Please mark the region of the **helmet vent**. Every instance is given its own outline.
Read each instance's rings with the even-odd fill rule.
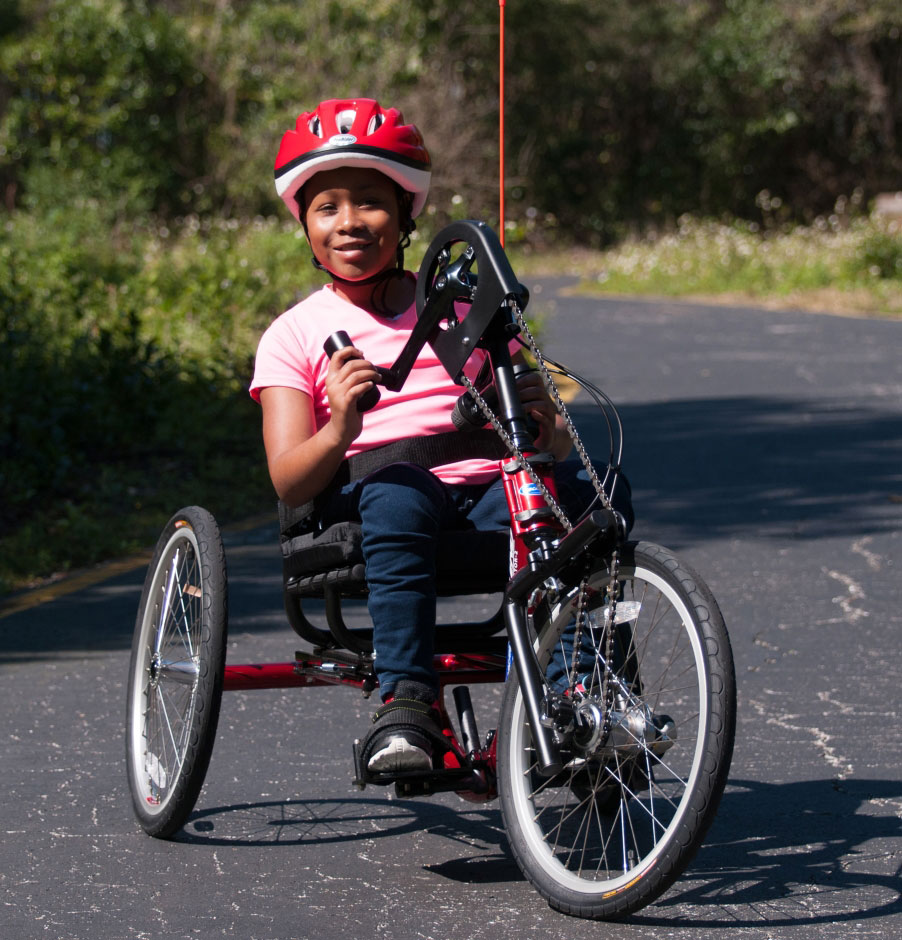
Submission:
[[[431,178],[431,162],[420,133],[414,125],[405,125],[400,111],[395,108],[385,109],[374,99],[367,98],[327,99],[310,111],[299,114],[293,128],[283,134],[274,168],[276,190],[294,217],[300,220],[300,209],[297,194],[313,175],[348,166],[371,168],[392,180],[404,192],[411,220],[419,214],[424,206]]]
[[[350,132],[356,117],[356,111],[352,109],[339,111],[336,117],[336,123],[339,133],[346,134]]]

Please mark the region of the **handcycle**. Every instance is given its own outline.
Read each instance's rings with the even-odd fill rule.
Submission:
[[[501,593],[499,609],[484,622],[437,625],[435,655],[446,749],[430,772],[372,773],[354,744],[354,784],[393,785],[401,798],[452,792],[477,803],[498,798],[511,851],[525,876],[554,908],[573,915],[601,919],[622,917],[652,902],[685,871],[714,817],[729,771],[735,728],[735,680],[729,638],[716,601],[698,574],[660,545],[626,540],[623,521],[610,500],[623,449],[616,409],[596,386],[583,382],[605,411],[611,442],[610,479],[598,479],[552,377],[559,367],[544,358],[522,314],[528,300],[491,228],[480,222],[458,221],[441,230],[426,251],[417,280],[417,323],[396,363],[380,370],[380,385],[398,390],[427,341],[453,379],[464,386],[455,423],[497,435],[506,454],[498,460],[510,513],[510,530],[444,532],[438,544],[438,595]],[[147,834],[169,839],[184,826],[200,794],[215,738],[223,691],[343,685],[371,694],[376,688],[371,629],[347,626],[341,601],[367,595],[359,526],[349,522],[312,532],[281,506],[284,600],[288,623],[307,644],[289,663],[227,664],[227,572],[220,531],[211,513],[193,505],[174,514],[159,538],[144,584],[133,639],[127,694],[126,764],[134,811]],[[509,347],[514,337],[524,337],[594,486],[597,500],[573,523],[556,499],[553,459],[537,451],[519,396]],[[474,684],[505,683],[496,728],[481,738],[468,688]],[[484,349],[490,369],[474,382],[462,370],[475,348]],[[312,623],[303,605],[312,597],[322,601],[326,627]],[[446,690],[452,688],[456,726],[445,703]]]

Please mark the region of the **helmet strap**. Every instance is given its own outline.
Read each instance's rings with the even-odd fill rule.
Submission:
[[[311,255],[311,262],[316,269],[324,272],[334,281],[344,284],[359,286],[371,284],[377,284],[383,281],[396,276],[399,271],[398,267],[387,269],[366,278],[355,280],[344,278],[334,273],[321,264],[315,256]]]

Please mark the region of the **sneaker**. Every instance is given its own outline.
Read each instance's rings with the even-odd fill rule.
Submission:
[[[432,769],[432,759],[431,752],[423,747],[426,742],[419,738],[416,743],[412,740],[413,736],[401,731],[389,737],[385,744],[370,757],[367,766],[368,771],[375,773],[386,773],[428,771]]]

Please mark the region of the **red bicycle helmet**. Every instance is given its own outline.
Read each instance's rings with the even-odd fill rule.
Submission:
[[[295,218],[300,221],[297,194],[306,181],[316,173],[343,166],[353,165],[379,170],[413,195],[411,217],[416,217],[424,206],[431,178],[431,162],[421,135],[414,125],[404,124],[401,112],[396,109],[383,109],[375,100],[363,98],[330,100],[320,103],[315,110],[299,115],[295,128],[284,133],[275,165],[275,184],[278,193]]]

